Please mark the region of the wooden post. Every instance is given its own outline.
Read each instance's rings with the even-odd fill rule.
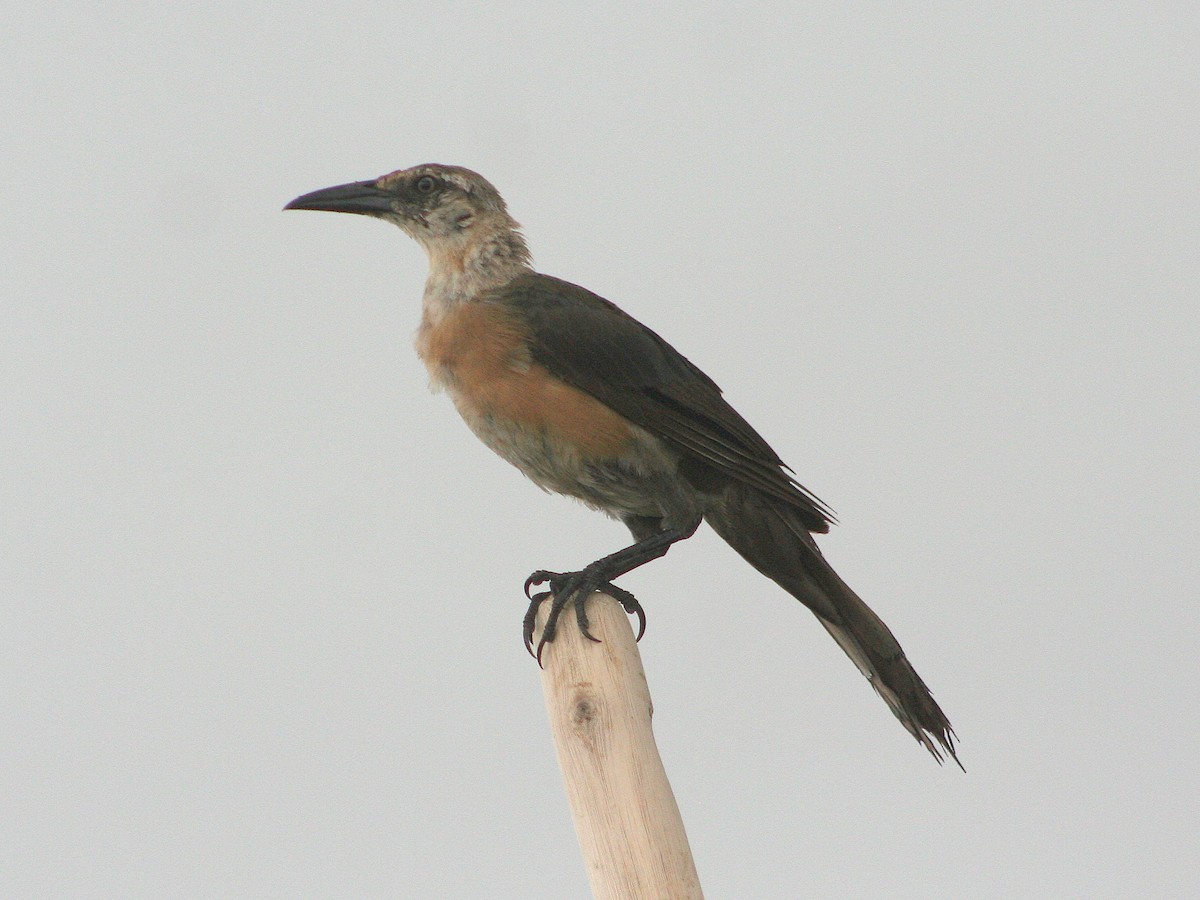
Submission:
[[[594,593],[587,603],[591,631],[601,642],[590,642],[580,635],[571,606],[564,610],[555,641],[542,650],[542,683],[558,758],[594,898],[598,900],[702,900],[702,893],[680,814],[655,744],[651,726],[652,706],[647,683],[630,623],[622,607],[610,597]],[[535,645],[550,603],[545,602],[539,613]]]

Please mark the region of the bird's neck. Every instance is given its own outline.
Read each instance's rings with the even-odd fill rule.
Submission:
[[[517,276],[531,271],[530,255],[523,237],[514,223],[508,222],[499,227],[485,228],[483,223],[478,223],[458,234],[423,244],[429,259],[429,272],[425,288],[423,308],[423,325],[436,325],[447,312],[461,303],[475,301],[490,290],[503,286]]]

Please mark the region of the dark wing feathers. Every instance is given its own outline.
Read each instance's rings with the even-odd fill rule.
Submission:
[[[723,399],[719,386],[659,336],[610,302],[578,286],[546,275],[530,274],[517,277],[494,295],[494,301],[518,309],[530,332],[533,359],[557,377],[590,394],[632,422],[701,460],[714,470],[787,502],[801,513],[807,527],[818,532],[827,531],[833,515],[825,505],[790,476],[784,463],[766,441]]]

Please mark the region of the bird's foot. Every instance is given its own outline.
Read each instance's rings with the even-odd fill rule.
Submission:
[[[543,646],[554,641],[557,631],[559,617],[568,602],[574,597],[576,618],[581,634],[590,641],[600,641],[590,633],[585,601],[594,592],[602,592],[616,599],[628,614],[637,616],[639,623],[637,640],[641,640],[646,628],[645,612],[633,594],[615,585],[600,572],[586,568],[576,572],[559,573],[542,570],[534,571],[525,582],[525,594],[532,600],[523,620],[523,634],[526,650],[540,663]],[[533,634],[537,611],[541,603],[552,596],[551,608],[535,651],[533,644]],[[550,590],[531,594],[531,589],[535,586],[548,583]]]

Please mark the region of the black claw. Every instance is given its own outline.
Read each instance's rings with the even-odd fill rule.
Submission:
[[[632,611],[626,607],[626,612],[637,616],[639,625],[638,632],[634,641],[639,643],[645,633],[647,621],[645,613],[642,607],[638,603]]]
[[[575,601],[575,608],[577,624],[582,635],[587,639],[593,642],[600,642],[600,640],[592,635],[589,629],[589,621],[586,612],[586,601],[591,595],[590,591],[585,595],[581,589]]]
[[[531,601],[523,620],[523,637],[526,651],[537,660],[538,656],[533,652],[532,639],[536,621],[537,612],[541,604],[551,595],[547,590],[529,597]],[[526,591],[528,596],[528,583]]]
[[[633,594],[609,582],[602,588],[621,604],[626,613],[637,616],[639,624],[638,633],[635,640],[640,641],[646,630],[646,616],[644,610]]]
[[[601,642],[590,631],[586,607],[586,602],[593,592],[601,591],[610,595],[620,603],[627,614],[637,616],[639,626],[636,640],[640,641],[646,630],[646,614],[633,594],[586,570],[564,573],[536,570],[525,580],[524,591],[531,602],[523,621],[523,636],[526,649],[541,665],[541,654],[545,645],[553,642],[556,636],[559,617],[568,602],[574,597],[576,620],[581,634],[590,641]],[[538,607],[549,597],[553,598],[543,631],[535,650],[533,646],[533,635]],[[532,587],[549,583],[550,590],[532,594]]]
[[[531,587],[540,585],[552,580],[561,576],[557,573],[550,572],[545,570],[536,570],[525,580],[524,589],[527,598],[532,599],[530,592]]]
[[[551,595],[551,607],[540,639],[536,649],[535,657],[541,667],[541,654],[546,644],[553,642],[556,636],[559,617],[573,593],[572,589],[559,582],[564,576],[556,575],[550,579],[552,592],[544,592],[539,596]]]

